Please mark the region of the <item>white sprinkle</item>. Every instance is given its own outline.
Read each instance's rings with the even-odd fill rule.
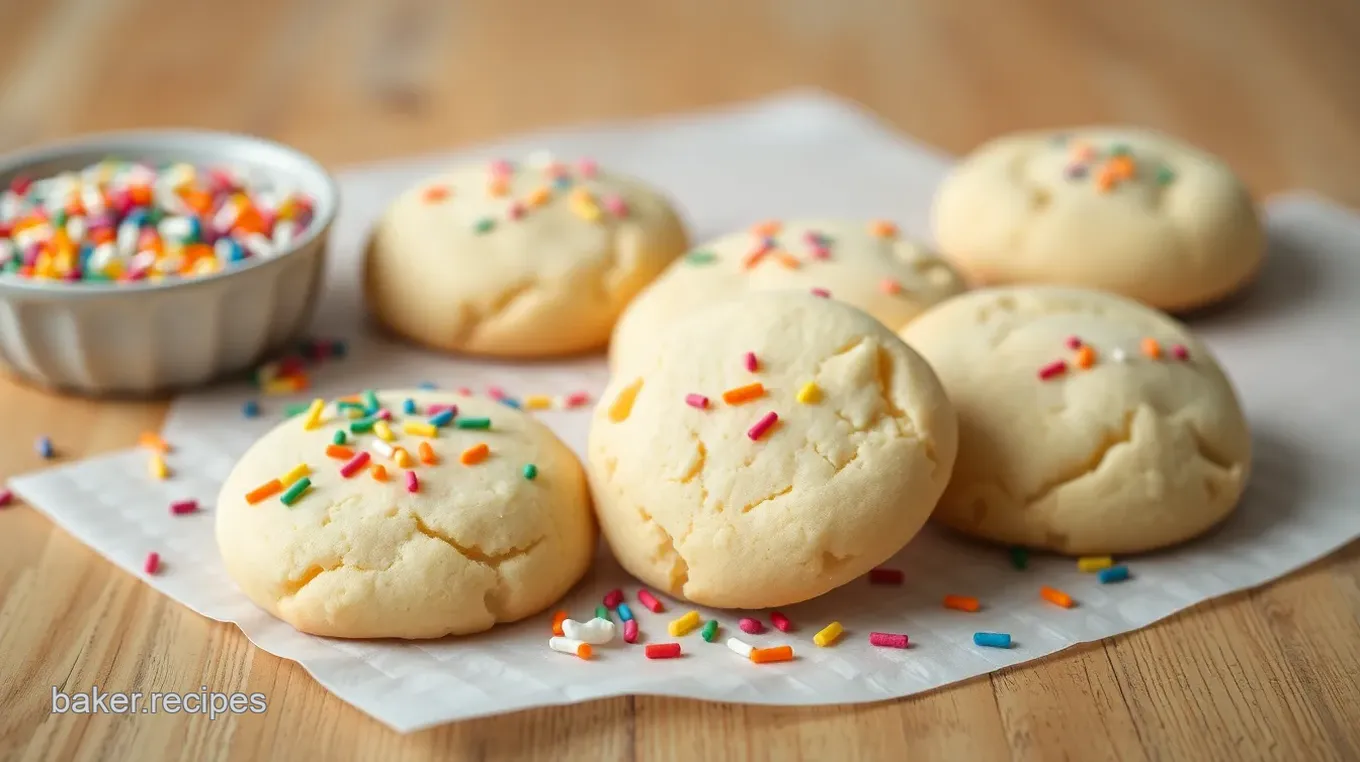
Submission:
[[[136,246],[140,235],[140,229],[138,225],[130,221],[125,221],[119,225],[116,238],[117,249],[120,254],[125,257],[132,255],[135,251]]]
[[[273,257],[276,252],[272,243],[268,238],[259,233],[251,233],[245,237],[243,242],[246,249],[250,251],[252,255],[265,259]]]
[[[562,621],[562,628],[564,635],[568,638],[591,644],[606,644],[613,640],[615,633],[615,624],[611,621],[597,617],[587,622],[583,623],[568,619]]]
[[[286,221],[280,221],[275,226],[273,243],[277,250],[281,251],[287,249],[292,243],[296,234],[296,227],[293,223]]]
[[[81,196],[82,205],[88,214],[97,214],[105,208],[103,197],[97,185],[91,183],[87,183],[82,187]]]
[[[70,240],[78,242],[83,240],[87,229],[87,222],[85,217],[80,215],[73,215],[67,221],[65,228],[67,236]]]
[[[158,228],[163,238],[181,241],[188,239],[192,229],[189,218],[182,216],[167,216],[160,221]]]
[[[101,273],[105,272],[113,259],[117,252],[115,245],[111,242],[104,242],[95,247],[88,262],[88,266],[91,271]]]
[[[562,653],[574,655],[579,655],[579,649],[586,644],[582,641],[564,637],[553,637],[549,639],[549,647],[553,650]]]
[[[0,265],[4,265],[16,254],[16,250],[15,246],[11,240],[7,238],[0,238]]]
[[[1114,362],[1123,364],[1127,362],[1127,353],[1121,348],[1116,348],[1111,351],[1111,357]]]
[[[223,234],[228,232],[239,216],[240,210],[238,204],[233,201],[226,201],[219,209],[212,219],[212,223],[213,229]]]
[[[395,448],[390,444],[384,440],[378,439],[373,442],[371,446],[374,453],[386,458],[391,459],[395,453]]]
[[[749,658],[754,649],[753,646],[735,637],[732,637],[727,640],[727,645],[729,649],[740,655],[744,658]]]

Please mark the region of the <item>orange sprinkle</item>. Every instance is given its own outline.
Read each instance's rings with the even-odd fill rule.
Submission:
[[[896,237],[898,233],[898,228],[894,223],[882,220],[872,222],[870,230],[872,234],[879,237],[888,238]]]
[[[554,614],[552,625],[552,631],[555,636],[563,636],[562,624],[569,616],[568,612],[564,611],[559,611]]]
[[[1101,169],[1096,178],[1096,184],[1098,189],[1102,192],[1107,192],[1113,188],[1118,179],[1108,164]]]
[[[245,498],[248,504],[254,505],[283,490],[282,484],[280,480],[276,478],[269,481],[246,494]]]
[[[428,203],[435,203],[445,199],[450,195],[450,189],[446,186],[437,185],[426,188],[423,194],[423,200]]]
[[[425,464],[430,465],[437,463],[437,458],[429,442],[425,441],[420,441],[418,448],[418,452],[420,461]]]
[[[776,235],[782,229],[782,223],[777,220],[769,220],[756,224],[751,229],[751,234],[762,237],[768,237]]]
[[[375,481],[384,482],[388,480],[387,472],[384,466],[380,464],[374,464],[371,470],[371,474]]]
[[[485,443],[479,443],[461,452],[460,462],[465,465],[474,465],[483,461],[489,453],[489,446]]]
[[[879,286],[881,292],[891,295],[895,295],[901,293],[902,287],[899,281],[891,278],[885,278],[880,281]]]
[[[1141,349],[1144,355],[1155,360],[1160,358],[1162,353],[1159,343],[1153,337],[1145,337],[1141,343]]]
[[[729,404],[736,405],[756,399],[764,395],[765,390],[761,383],[758,382],[727,390],[722,393],[723,401]]]
[[[1094,349],[1088,345],[1082,345],[1077,352],[1076,363],[1080,369],[1088,369],[1093,366],[1096,358]]]
[[[1116,179],[1123,180],[1131,178],[1134,174],[1135,166],[1133,161],[1128,155],[1121,155],[1113,158],[1109,160],[1106,166],[1114,175]]]
[[[742,265],[744,269],[750,269],[757,265],[765,256],[769,250],[762,246],[755,249],[748,254],[742,261]]]
[[[971,597],[955,595],[945,595],[943,602],[944,607],[951,609],[968,612],[976,612],[981,608],[978,599]]]
[[[139,445],[145,448],[164,454],[169,453],[170,449],[169,445],[156,433],[151,431],[143,432],[139,437]]]
[[[1070,595],[1051,587],[1043,586],[1040,590],[1040,596],[1047,601],[1064,608],[1073,608],[1074,602]]]
[[[1092,146],[1084,142],[1077,142],[1072,144],[1072,157],[1078,161],[1087,161],[1094,157],[1095,152]]]
[[[338,459],[351,459],[354,455],[354,450],[349,447],[335,444],[327,445],[326,452],[327,456]]]
[[[551,191],[547,186],[543,186],[536,189],[529,194],[526,199],[529,206],[536,207],[540,207],[547,203],[551,197]]]
[[[782,266],[789,269],[798,269],[801,263],[797,259],[786,252],[782,251],[778,251],[773,254]]]
[[[749,657],[752,662],[759,663],[767,663],[789,661],[793,659],[793,651],[791,646],[784,645],[770,648],[757,648],[752,650]]]
[[[494,197],[503,197],[508,193],[509,187],[508,182],[505,177],[498,176],[490,180],[488,187],[488,194]]]

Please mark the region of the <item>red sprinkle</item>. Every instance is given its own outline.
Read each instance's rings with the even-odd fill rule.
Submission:
[[[908,636],[904,634],[873,632],[869,636],[869,642],[875,646],[903,649],[907,648],[909,643]]]
[[[170,508],[171,515],[183,515],[196,512],[199,506],[197,501],[192,499],[187,499],[171,503]]]
[[[811,291],[812,295],[819,298],[829,298],[831,295],[830,291],[824,288],[812,288]]]
[[[778,611],[773,611],[770,615],[772,625],[777,629],[783,632],[790,632],[793,628],[792,622],[784,615]]]
[[[407,471],[405,479],[407,491],[411,493],[416,493],[419,489],[419,481],[415,471]]]
[[[590,396],[588,392],[578,391],[567,396],[564,401],[567,407],[572,408],[581,406],[586,404],[590,401]]]
[[[758,370],[759,364],[756,355],[752,352],[746,352],[744,359],[746,370],[750,372],[754,372]]]
[[[160,565],[160,557],[158,553],[154,552],[150,552],[147,556],[144,563],[144,572],[150,575],[154,575],[158,573]]]
[[[750,617],[739,619],[739,628],[744,632],[751,634],[759,634],[765,631],[765,626],[758,620]]]
[[[617,607],[623,600],[623,593],[621,589],[615,589],[607,592],[603,599],[603,604],[607,607],[612,609]]]
[[[638,625],[636,619],[627,620],[623,625],[623,638],[626,643],[635,643],[638,636]]]
[[[1042,380],[1047,380],[1062,374],[1066,372],[1067,368],[1066,362],[1062,360],[1057,360],[1043,367],[1038,372],[1038,377]]]
[[[665,610],[661,602],[653,596],[650,592],[645,589],[639,589],[637,595],[639,602],[654,613],[660,613]]]
[[[904,578],[904,572],[898,569],[876,568],[869,571],[869,580],[871,584],[898,585],[903,584]]]
[[[1176,344],[1171,348],[1171,352],[1174,357],[1179,360],[1188,360],[1189,355],[1188,350],[1184,345]]]
[[[12,503],[14,496],[12,491],[8,489],[0,490],[0,508],[6,507]]]
[[[645,647],[645,654],[648,659],[663,659],[676,658],[681,655],[681,647],[679,643],[664,643],[660,644],[650,644]]]
[[[1073,335],[1066,340],[1067,347],[1074,350],[1080,348],[1083,344],[1082,340],[1077,336]]]
[[[700,409],[706,409],[709,405],[709,398],[703,395],[690,393],[686,395],[685,400],[689,406]]]

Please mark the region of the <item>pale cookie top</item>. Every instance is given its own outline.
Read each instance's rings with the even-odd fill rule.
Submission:
[[[568,164],[542,157],[522,162],[497,161],[460,167],[409,189],[393,203],[376,228],[367,259],[368,292],[379,318],[407,337],[447,349],[506,355],[559,354],[603,346],[623,305],[689,245],[684,229],[668,201],[649,185],[600,169],[589,159]]]
[[[632,573],[665,590],[707,605],[754,608],[808,599],[857,577],[893,554],[922,526],[946,482],[955,456],[955,415],[929,366],[890,331],[860,310],[799,291],[750,295],[696,312],[656,337],[655,350],[615,378],[597,406],[590,436],[590,473],[602,525],[616,556]]]
[[[957,527],[975,528],[992,538],[1064,550],[1106,546],[1145,549],[1185,538],[1228,512],[1237,500],[1250,462],[1249,432],[1232,385],[1205,346],[1175,321],[1135,302],[1108,294],[1058,287],[996,288],[971,292],[929,312],[902,331],[902,336],[932,364],[959,413],[960,448],[953,479],[936,515]]]
[[[697,308],[753,291],[824,289],[836,300],[858,307],[896,331],[928,307],[963,290],[963,283],[947,263],[919,244],[901,236],[892,223],[842,220],[768,221],[698,247],[674,263],[631,303],[616,327],[610,349],[611,361],[617,368],[621,359],[650,343],[657,329]]]
[[[368,399],[326,404],[315,428],[307,428],[308,413],[291,418],[264,436],[240,459],[223,486],[217,508],[217,539],[230,574],[253,601],[306,632],[343,637],[429,637],[477,631],[538,612],[566,591],[583,574],[593,550],[594,530],[583,472],[574,455],[546,427],[524,414],[489,400],[445,393],[394,391],[376,395],[392,420],[377,424]],[[278,490],[251,505],[246,495],[284,476],[302,463],[311,486],[288,506]],[[432,405],[456,406],[456,416],[444,423]],[[343,450],[333,444],[336,431],[345,432]],[[407,399],[414,401],[416,414],[404,414]],[[401,447],[408,454],[387,453],[386,447]]]
[[[993,140],[966,157],[944,182],[934,204],[935,233],[942,251],[977,285],[1016,283],[1060,283],[1113,291],[1165,309],[1182,309],[1206,303],[1233,291],[1255,272],[1263,253],[1264,235],[1250,196],[1231,169],[1211,155],[1160,133],[1129,128],[1082,128],[1056,134],[1051,132],[1022,133]]]

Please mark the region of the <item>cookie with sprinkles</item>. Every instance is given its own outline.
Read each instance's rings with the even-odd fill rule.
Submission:
[[[983,145],[959,163],[939,189],[933,211],[935,234],[942,252],[974,285],[1057,284],[1111,291],[1168,311],[1185,311],[1222,300],[1247,284],[1258,270],[1265,251],[1265,236],[1258,211],[1240,179],[1220,159],[1165,134],[1133,128],[1104,127],[1008,135]]]
[[[625,358],[648,346],[659,329],[676,318],[701,307],[750,292],[791,289],[802,290],[823,289],[835,298],[865,311],[893,330],[898,330],[926,308],[963,290],[963,282],[950,266],[924,246],[900,234],[895,225],[886,221],[858,220],[768,220],[702,245],[674,263],[630,304],[615,329],[610,348],[611,365],[617,369]]]
[[[960,437],[955,473],[934,515],[940,522],[973,536],[1013,546],[1047,549],[1078,556],[1128,553],[1161,548],[1193,538],[1227,517],[1238,503],[1247,479],[1252,452],[1248,427],[1231,382],[1203,344],[1180,323],[1134,301],[1104,292],[1040,286],[987,289],[966,294],[931,310],[901,332],[904,339],[931,363],[958,412]]]
[[[216,506],[216,538],[228,573],[251,601],[303,632],[330,637],[419,639],[477,632],[538,613],[557,601],[586,571],[596,545],[596,529],[581,463],[553,433],[531,417],[489,399],[427,391],[391,391],[323,402],[316,415],[292,417],[259,439],[238,462],[224,484]],[[336,431],[345,432],[344,444],[336,444]]]
[[[872,317],[854,307],[799,291],[753,293],[698,310],[657,335],[654,350],[614,378],[594,412],[589,438],[588,473],[602,530],[620,564],[648,586],[708,606],[749,609],[787,605],[816,596],[861,577],[901,549],[924,524],[949,478],[956,447],[956,416],[933,372],[920,356]],[[746,355],[756,355],[755,371],[748,370]]]
[[[393,203],[374,229],[366,254],[364,278],[368,307],[379,322],[394,333],[416,343],[451,352],[504,357],[562,356],[602,348],[625,305],[688,246],[687,233],[668,200],[657,190],[637,180],[605,171],[590,160],[564,162],[540,155],[525,161],[500,160],[461,167],[409,189]]]

